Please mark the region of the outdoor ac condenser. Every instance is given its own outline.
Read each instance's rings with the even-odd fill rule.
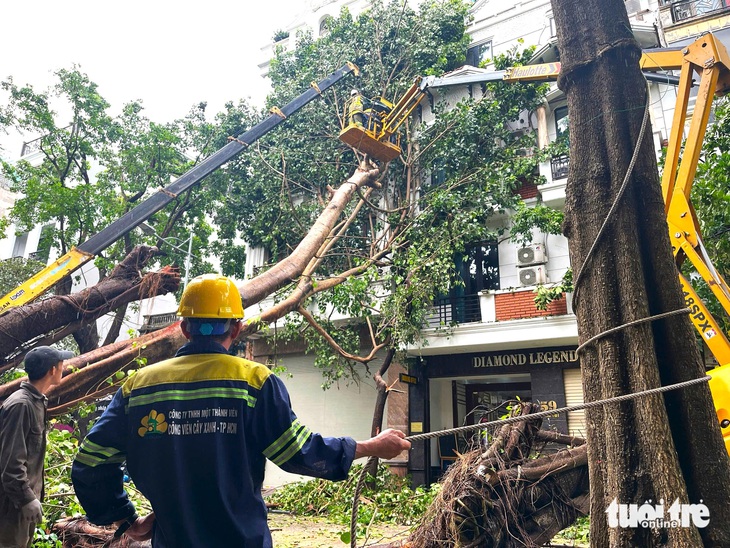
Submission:
[[[544,245],[540,244],[532,244],[532,245],[521,248],[517,250],[517,267],[523,267],[541,264],[545,264],[547,261],[547,257]]]
[[[547,275],[545,267],[540,265],[522,268],[518,270],[519,281],[522,287],[539,285],[547,282]]]

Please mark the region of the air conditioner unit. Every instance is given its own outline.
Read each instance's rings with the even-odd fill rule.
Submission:
[[[649,8],[647,0],[626,0],[625,3],[627,12],[629,16],[644,11],[648,11]]]
[[[547,283],[547,276],[545,266],[533,266],[519,269],[518,274],[520,284],[522,287],[539,285]]]
[[[517,266],[520,267],[530,266],[540,264],[545,264],[547,261],[547,257],[544,245],[540,244],[532,244],[532,245],[521,248],[517,250]]]

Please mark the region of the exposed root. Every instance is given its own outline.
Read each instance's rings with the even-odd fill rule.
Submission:
[[[588,511],[588,480],[586,447],[582,439],[540,432],[541,419],[535,419],[503,426],[496,434],[491,445],[486,451],[474,450],[464,454],[449,468],[442,482],[442,489],[406,544],[412,548],[428,548],[444,546],[471,547],[539,547]],[[543,444],[547,441],[577,443],[579,447],[566,449],[531,459],[535,444]],[[516,404],[516,414],[527,414],[539,411],[539,405],[528,403]]]

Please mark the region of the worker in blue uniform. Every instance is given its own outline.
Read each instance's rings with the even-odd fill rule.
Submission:
[[[285,384],[264,365],[230,355],[230,347],[241,331],[243,312],[239,291],[229,278],[210,274],[192,280],[183,293],[177,315],[182,316],[181,329],[188,341],[173,358],[141,369],[125,382],[81,445],[71,473],[76,494],[90,521],[99,525],[116,524],[118,536],[125,532],[134,540],[152,539],[153,548],[217,547],[230,546],[253,548],[272,546],[265,506],[261,493],[266,458],[288,472],[335,480],[345,479],[354,459],[371,455],[390,460],[411,446],[401,431],[389,429],[362,443],[348,437],[324,437],[311,431],[293,414]],[[153,513],[139,518],[124,489],[122,464],[126,462],[128,471],[137,488],[151,502]]]

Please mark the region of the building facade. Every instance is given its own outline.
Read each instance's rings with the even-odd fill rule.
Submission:
[[[532,243],[524,248],[508,241],[477,244],[464,268],[464,292],[436,301],[428,325],[424,327],[425,344],[407,348],[408,361],[392,372],[390,382],[400,380],[405,393],[389,396],[388,426],[403,427],[410,434],[440,430],[490,420],[504,414],[505,401],[516,398],[538,402],[546,411],[583,402],[579,362],[576,350],[578,341],[576,320],[571,307],[571,294],[551,303],[546,311],[538,311],[534,305],[535,285],[559,283],[570,266],[567,241],[563,236],[535,233]],[[467,56],[467,66],[491,68],[490,60],[520,43],[537,48],[533,61],[539,63],[560,61],[550,0],[526,0],[508,3],[483,0],[474,2],[469,33],[472,40]],[[626,0],[626,7],[635,37],[643,49],[687,44],[703,32],[730,33],[730,9],[728,0]],[[346,6],[353,14],[367,7],[367,2],[309,2],[307,9],[286,28],[289,36],[262,49],[264,60],[260,65],[264,76],[275,47],[293,48],[291,41],[298,30],[309,28],[315,36],[326,30],[322,23]],[[560,210],[564,207],[569,158],[564,155],[540,164],[540,184],[521,188],[520,192],[527,205],[539,202]],[[539,147],[555,139],[569,121],[565,96],[553,85],[543,106],[516,122],[515,132],[527,128],[536,130]],[[447,458],[436,441],[419,444],[407,455],[393,463],[407,469],[416,484],[428,483],[438,476]],[[673,87],[652,82],[650,113],[657,156],[668,139],[676,97]],[[547,429],[583,436],[585,427],[583,412],[556,415],[545,422]],[[479,85],[450,88],[446,99],[454,102],[464,95],[479,93]],[[434,118],[430,106],[423,101],[419,122],[427,124]],[[301,354],[289,357],[305,367],[308,358]],[[455,448],[462,448],[474,439],[456,439]],[[480,70],[468,67],[454,72],[459,75]],[[295,383],[291,387],[293,400],[300,397]],[[439,327],[454,322],[456,326],[447,331]]]

